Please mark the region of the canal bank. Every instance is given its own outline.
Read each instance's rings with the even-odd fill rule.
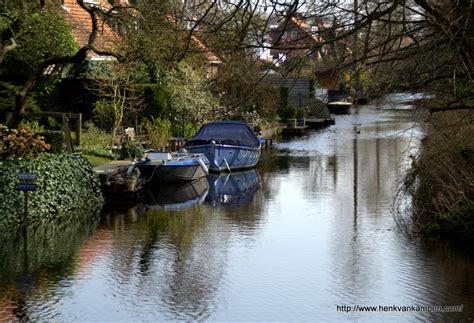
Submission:
[[[415,153],[423,134],[416,126],[414,109],[407,105],[366,106],[350,115],[336,116],[336,125],[307,133],[300,138],[274,141],[273,149],[264,151],[257,167],[252,173],[210,177],[192,189],[183,187],[163,192],[153,192],[145,202],[133,206],[105,205],[100,223],[79,231],[89,233],[68,249],[69,257],[58,257],[57,263],[29,269],[23,277],[15,273],[3,272],[0,317],[20,317],[35,320],[91,321],[98,320],[143,321],[189,320],[210,321],[334,321],[338,320],[385,321],[421,321],[470,320],[474,315],[474,296],[469,292],[473,287],[474,260],[468,253],[431,242],[412,239],[399,229],[391,211],[392,204],[398,184],[411,166],[410,154]],[[461,305],[463,312],[385,311],[357,311],[354,306],[397,307]],[[3,247],[2,256],[16,251]],[[179,199],[176,192],[190,192]],[[45,246],[37,244],[37,253]],[[21,263],[23,255],[16,258]]]

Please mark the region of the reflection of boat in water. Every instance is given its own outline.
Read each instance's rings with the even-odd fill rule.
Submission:
[[[209,193],[207,194],[206,201],[215,205],[223,204],[238,205],[243,205],[251,201],[256,191],[259,189],[260,185],[259,175],[257,170],[253,169],[253,170],[220,174],[210,174],[206,177],[209,183]]]
[[[147,190],[148,193],[144,202],[147,209],[176,208],[180,208],[203,202],[208,192],[209,188],[207,178],[203,177],[195,181],[184,183],[168,183],[165,185],[161,185],[154,190],[153,191]]]

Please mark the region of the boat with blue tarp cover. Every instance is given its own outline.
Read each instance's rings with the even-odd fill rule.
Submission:
[[[184,148],[191,153],[200,153],[205,154],[210,163],[209,169],[216,172],[227,171],[250,168],[255,166],[259,160],[260,154],[261,142],[251,129],[247,123],[240,121],[215,121],[202,126],[194,137],[185,144]]]

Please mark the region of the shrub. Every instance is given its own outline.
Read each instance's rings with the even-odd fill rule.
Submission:
[[[79,156],[60,154],[61,155],[45,154],[34,160],[9,160],[0,162],[0,206],[0,227],[13,225],[21,223],[23,215],[23,195],[16,192],[17,175],[22,172],[33,172],[37,174],[37,191],[28,193],[30,197],[29,201],[28,218],[29,223],[45,223],[55,220],[61,220],[70,216],[74,210],[95,208],[103,202],[99,179],[93,171],[90,163],[85,159]]]
[[[137,158],[138,159],[143,157],[143,148],[141,144],[139,143],[134,142],[130,141],[124,141],[122,145],[120,152],[120,159],[124,159],[124,160]]]
[[[84,127],[86,131],[83,132],[81,138],[81,146],[77,146],[74,148],[76,152],[79,152],[85,154],[112,159],[116,157],[111,151],[106,148],[110,143],[112,139],[112,135],[96,127],[94,123],[89,121],[90,122],[85,123]]]
[[[45,142],[42,136],[33,134],[31,130],[24,128],[20,130],[13,129],[9,130],[6,126],[0,124],[0,160],[19,158],[34,159],[41,153],[50,150],[50,145]]]
[[[81,137],[81,146],[86,147],[105,147],[110,144],[112,139],[112,135],[98,128],[93,122],[89,121],[84,124],[84,130]]]
[[[437,233],[452,237],[468,239],[474,239],[474,186],[472,180],[474,176],[474,129],[472,121],[472,113],[453,112],[449,113],[436,114],[432,121],[433,129],[423,142],[420,156],[413,158],[413,170],[406,176],[402,192],[408,192],[412,198],[412,219],[416,229],[430,234]]]
[[[142,116],[147,117],[162,117],[167,115],[171,113],[172,109],[172,98],[168,91],[169,91],[166,87],[161,84],[138,84],[137,87],[142,89],[144,94],[143,98],[145,102],[145,107],[141,114]]]
[[[296,115],[296,109],[292,106],[289,105],[285,107],[280,111],[280,116],[282,120],[290,119],[294,119]]]
[[[50,149],[49,152],[52,153],[57,154],[62,153],[64,152],[64,148],[63,146],[65,141],[63,132],[53,131],[46,131],[38,134],[41,136],[43,136],[45,141],[50,145]]]
[[[159,150],[167,146],[171,137],[171,125],[170,121],[165,119],[156,118],[149,120],[144,120],[143,127],[149,139],[149,143],[150,147]]]
[[[303,108],[300,108],[296,110],[296,118],[299,119],[300,119],[305,117],[305,112]]]

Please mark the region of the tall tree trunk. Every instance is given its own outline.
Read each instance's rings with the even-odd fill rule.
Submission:
[[[11,44],[7,45],[2,44],[2,46],[0,49],[0,64],[4,63],[3,62],[3,60],[8,52],[16,48],[17,46],[17,44],[14,38],[12,36],[9,41],[11,42],[9,43]]]
[[[26,107],[27,99],[31,91],[37,83],[39,77],[38,74],[35,74],[30,77],[20,90],[18,91],[16,95],[15,110],[12,118],[8,122],[7,124],[9,128],[17,128],[22,119],[26,116]]]

